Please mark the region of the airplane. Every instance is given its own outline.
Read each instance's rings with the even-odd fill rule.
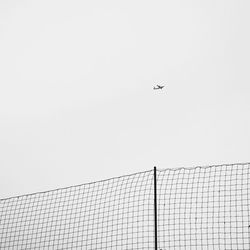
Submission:
[[[155,90],[162,89],[166,86],[161,85],[163,86],[159,85],[155,85],[158,86],[153,88]]]

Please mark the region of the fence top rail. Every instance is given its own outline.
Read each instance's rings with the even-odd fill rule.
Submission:
[[[152,170],[148,170],[134,173],[110,178],[96,181],[92,182],[90,182],[74,185],[49,190],[30,193],[19,195],[9,197],[5,198],[0,198],[0,202],[11,199],[17,198],[17,199],[22,197],[34,195],[47,193],[56,191],[60,190],[64,190],[72,188],[77,187],[94,184],[97,183],[104,182],[116,179],[133,176],[135,175],[142,174],[146,173],[151,172],[153,173],[154,169],[150,169]],[[217,167],[228,166],[228,167],[250,165],[250,162],[244,162],[246,163],[241,163],[225,164],[227,163],[216,165],[197,166],[193,167],[184,167],[170,168],[166,168],[162,169],[157,167],[157,171],[174,171],[185,170],[204,169]]]

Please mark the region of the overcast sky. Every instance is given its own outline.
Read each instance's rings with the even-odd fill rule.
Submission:
[[[182,0],[164,1],[74,0],[70,1],[58,0],[33,1],[29,0],[1,0],[0,5],[0,198],[78,184],[151,169],[155,165],[160,168],[181,167],[250,161],[250,68],[249,0],[228,0],[192,1]],[[165,84],[163,91],[153,91],[154,84]]]

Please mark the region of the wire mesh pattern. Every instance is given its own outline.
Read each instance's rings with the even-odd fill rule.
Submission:
[[[98,182],[87,184],[46,192],[0,200],[0,249],[85,249],[89,250],[118,249],[135,249],[137,250],[152,249],[154,241],[154,223],[152,219],[154,214],[152,202],[153,200],[153,178],[152,171],[151,171],[120,177]]]
[[[158,243],[159,249],[165,250],[166,249],[191,250],[195,249],[210,250],[250,250],[250,164],[236,164],[234,165],[226,165],[206,167],[199,167],[191,169],[169,169],[157,171],[158,203]]]
[[[154,170],[76,186],[0,200],[0,249],[54,249],[74,249],[99,250],[103,249],[130,250],[144,250],[155,249],[154,199],[157,199],[157,216],[158,250],[250,250],[250,164],[241,164],[225,165],[204,167],[157,170],[156,175],[157,198],[154,189]]]

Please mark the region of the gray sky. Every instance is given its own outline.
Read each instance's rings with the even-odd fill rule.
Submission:
[[[250,58],[249,10],[250,4],[248,0],[232,0],[188,1],[184,0],[164,1],[79,1],[50,0],[36,1],[27,0],[15,1],[1,0],[0,5],[0,198],[72,185],[150,169],[155,165],[161,168],[243,162],[249,161],[250,137],[250,78],[249,74]],[[153,84],[166,83],[166,88],[161,91],[152,91]]]

